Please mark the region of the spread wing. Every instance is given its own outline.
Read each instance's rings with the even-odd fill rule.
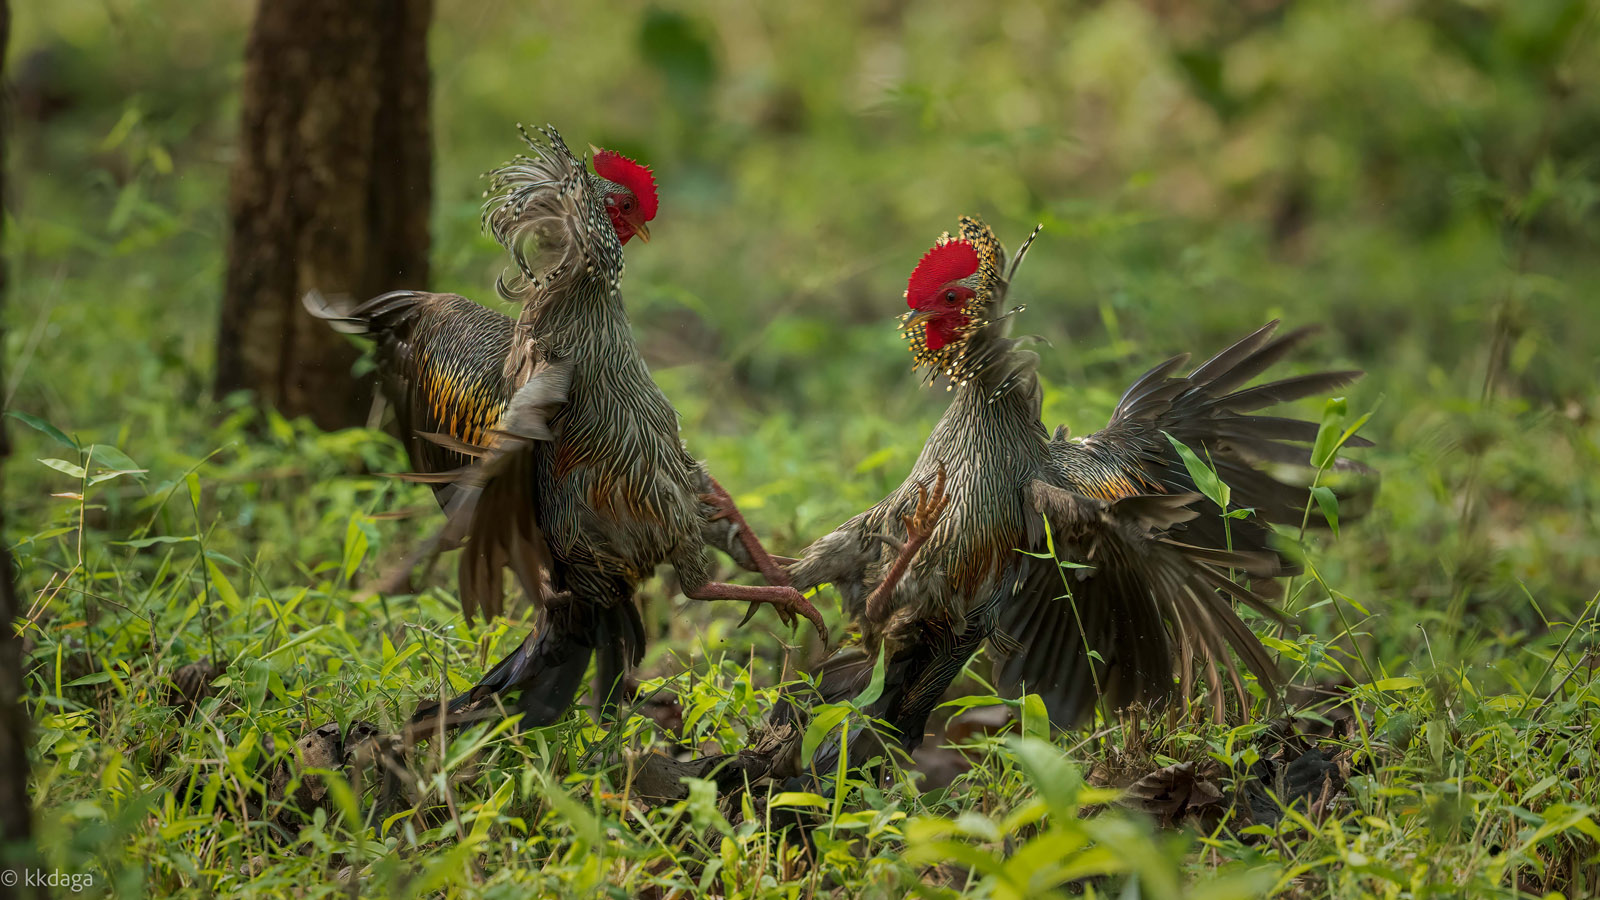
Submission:
[[[531,134],[518,126],[532,155],[520,155],[487,175],[490,180],[482,215],[483,227],[511,253],[516,269],[498,280],[497,289],[507,299],[527,305],[539,303],[544,297],[565,295],[583,277],[600,277],[613,285],[620,278],[623,262],[621,244],[605,211],[602,197],[592,187],[585,160],[572,154],[554,127],[546,126]]]
[[[1264,578],[1280,573],[1274,554],[1201,548],[1174,539],[1171,529],[1196,517],[1198,494],[1135,494],[1107,501],[1035,479],[1023,490],[1029,555],[1012,568],[997,600],[997,679],[1004,687],[1040,694],[1056,724],[1067,727],[1088,717],[1101,695],[1115,706],[1162,703],[1177,689],[1187,697],[1196,661],[1204,664],[1219,718],[1223,711],[1222,671],[1242,695],[1243,690],[1233,653],[1265,684],[1276,683],[1276,669],[1256,638],[1235,613],[1224,594],[1272,617],[1279,615],[1264,597],[1228,579],[1229,568]]]
[[[1182,537],[1188,543],[1209,548],[1269,549],[1267,523],[1298,524],[1309,498],[1307,487],[1282,481],[1261,467],[1268,465],[1306,466],[1319,425],[1310,421],[1253,414],[1266,406],[1333,391],[1359,378],[1360,371],[1333,371],[1290,377],[1248,388],[1242,387],[1282,359],[1314,331],[1304,328],[1274,339],[1278,322],[1272,322],[1212,357],[1186,376],[1174,376],[1188,356],[1171,358],[1143,375],[1126,391],[1105,428],[1080,441],[1069,440],[1060,428],[1049,446],[1060,487],[1107,500],[1142,493],[1190,493],[1198,489],[1166,435],[1172,436],[1212,463],[1231,490],[1232,506],[1255,509],[1257,518],[1228,520],[1227,529],[1215,503],[1200,501],[1205,514],[1182,526]],[[1368,440],[1353,436],[1346,447],[1372,446]],[[1342,460],[1346,468],[1364,468]]]
[[[413,470],[422,473],[449,472],[470,463],[472,458],[426,435],[442,435],[458,444],[481,445],[502,416],[511,393],[503,368],[512,343],[513,320],[458,295],[397,290],[357,304],[346,298],[329,299],[314,291],[302,298],[307,311],[342,333],[369,335],[376,345],[376,363],[386,396],[395,409],[402,438]],[[434,485],[440,505],[448,505],[454,490],[447,482]]]

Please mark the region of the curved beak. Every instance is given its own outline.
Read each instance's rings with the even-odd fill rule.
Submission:
[[[650,242],[650,233],[647,223],[643,221],[639,221],[630,223],[635,233],[644,244]]]
[[[906,314],[902,317],[903,327],[909,329],[924,324],[936,316],[936,313],[932,311],[916,311]]]

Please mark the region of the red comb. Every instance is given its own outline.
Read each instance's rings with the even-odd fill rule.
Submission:
[[[925,299],[947,283],[968,277],[978,270],[979,260],[977,252],[973,245],[965,241],[952,240],[932,248],[924,255],[909,279],[906,294],[908,306],[915,308]]]
[[[654,178],[650,168],[618,153],[610,150],[600,150],[594,154],[594,167],[597,174],[632,191],[639,202],[642,218],[646,221],[652,220],[657,212],[658,200]]]

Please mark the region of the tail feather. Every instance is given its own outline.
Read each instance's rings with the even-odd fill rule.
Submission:
[[[346,295],[340,295],[330,298],[313,289],[302,296],[302,305],[310,315],[327,322],[332,329],[340,333],[360,335],[370,333],[369,321],[356,314],[356,304]]]

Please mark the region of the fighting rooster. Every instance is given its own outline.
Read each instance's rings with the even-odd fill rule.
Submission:
[[[1312,442],[1318,429],[1312,422],[1250,414],[1263,407],[1332,390],[1357,378],[1358,371],[1325,372],[1243,387],[1299,345],[1306,330],[1274,338],[1275,322],[1251,334],[1185,375],[1177,375],[1188,356],[1173,357],[1145,374],[1124,394],[1106,428],[1079,441],[1044,429],[1035,355],[1006,335],[1011,315],[996,315],[1027,243],[1006,268],[1001,245],[982,221],[962,217],[958,236],[943,235],[909,277],[902,329],[920,369],[949,380],[952,399],[905,483],[885,500],[813,543],[787,570],[801,591],[828,581],[839,589],[862,630],[862,645],[841,650],[818,666],[818,689],[826,702],[856,695],[866,686],[881,652],[886,664],[882,693],[867,711],[893,726],[907,751],[920,743],[929,713],[984,640],[995,652],[997,681],[1006,689],[1038,693],[1058,726],[1078,724],[1102,699],[1114,707],[1188,697],[1194,670],[1204,670],[1218,717],[1224,711],[1223,673],[1243,693],[1235,654],[1269,691],[1277,679],[1272,660],[1229,603],[1236,600],[1269,617],[1281,618],[1264,592],[1293,567],[1271,548],[1269,523],[1301,523],[1309,492],[1269,476],[1258,463],[1307,464],[1309,452],[1288,442]],[[945,479],[950,507],[894,590],[878,590],[879,575],[905,566],[878,535],[900,536],[896,523],[929,479]],[[1239,507],[1255,509],[1249,518],[1230,518],[1200,495],[1170,436],[1213,464]],[[817,770],[837,764],[837,743],[818,752]],[[869,753],[871,743],[853,740],[851,758]],[[1230,571],[1251,576],[1249,587],[1230,578]]]

